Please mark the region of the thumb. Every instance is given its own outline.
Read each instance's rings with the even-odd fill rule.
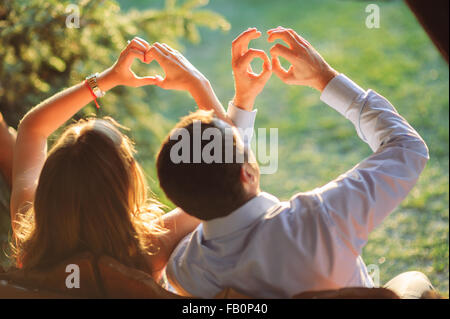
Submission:
[[[278,56],[273,56],[272,59],[272,69],[275,74],[282,80],[285,82],[286,81],[288,76],[289,76],[288,70],[285,69],[281,64],[279,60]]]
[[[263,69],[259,76],[257,76],[265,81],[266,81],[271,77],[272,73],[272,66],[271,62],[266,54],[264,54],[263,59]]]
[[[128,48],[124,51],[123,56],[123,65],[127,68],[131,67],[132,64],[135,58],[139,59],[140,61],[145,62],[145,56],[144,52],[131,48]]]
[[[135,77],[134,81],[134,85],[137,87],[143,86],[152,85],[160,86],[164,79],[161,76],[157,75],[155,76]]]

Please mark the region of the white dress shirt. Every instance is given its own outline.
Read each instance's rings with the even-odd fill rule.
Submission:
[[[169,282],[183,294],[206,298],[213,297],[225,288],[232,288],[239,292],[255,298],[288,298],[302,291],[332,289],[353,286],[372,287],[373,283],[360,255],[371,231],[400,204],[415,184],[429,157],[426,144],[418,134],[385,98],[371,90],[365,91],[342,74],[332,79],[322,93],[321,100],[343,115],[353,123],[360,138],[370,146],[374,153],[347,172],[324,186],[308,192],[295,194],[289,201],[282,202],[270,194],[261,193],[227,216],[201,223],[195,231],[182,240],[171,256],[166,269]],[[240,118],[239,126],[247,127],[254,119],[255,112]]]

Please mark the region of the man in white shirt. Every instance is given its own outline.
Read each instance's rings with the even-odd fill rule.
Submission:
[[[279,27],[268,31],[270,42],[281,38],[289,47],[277,44],[271,48],[272,64],[263,52],[248,48],[249,41],[262,35],[255,29],[248,29],[232,43],[232,62],[236,88],[236,94],[228,110],[237,126],[244,129],[253,127],[256,112],[253,108],[255,98],[262,90],[272,71],[286,84],[311,86],[321,92],[321,100],[333,108],[352,122],[360,138],[370,146],[374,153],[350,170],[324,186],[311,191],[295,194],[289,201],[281,202],[274,196],[260,191],[258,165],[247,159],[252,158],[251,150],[241,147],[240,136],[234,132],[234,152],[247,156],[245,163],[214,164],[208,163],[172,163],[169,153],[180,139],[173,139],[177,129],[186,128],[192,134],[195,121],[199,120],[208,128],[219,128],[223,132],[226,124],[210,115],[194,113],[182,120],[164,142],[158,155],[157,166],[160,183],[168,198],[188,213],[202,220],[201,224],[177,246],[168,263],[166,273],[170,282],[180,294],[208,298],[213,297],[225,288],[231,288],[243,294],[258,298],[289,298],[303,291],[333,289],[345,287],[373,287],[373,282],[360,255],[371,231],[400,204],[415,184],[429,157],[426,144],[418,134],[384,97],[371,90],[365,91],[344,75],[336,73],[307,41],[292,30]],[[255,56],[265,60],[263,73],[258,76],[248,67]],[[277,56],[285,57],[292,65],[287,71],[281,65]],[[202,142],[200,150],[191,145],[190,154],[203,150],[206,145]]]

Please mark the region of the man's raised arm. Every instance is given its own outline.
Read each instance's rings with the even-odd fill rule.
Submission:
[[[322,92],[321,99],[353,123],[361,139],[369,144],[374,153],[345,174],[313,192],[320,204],[330,224],[337,227],[345,242],[360,253],[367,240],[369,233],[390,213],[399,205],[415,184],[429,157],[426,144],[418,134],[385,98],[371,90],[365,91],[345,76],[334,71],[308,42],[292,30],[279,27],[268,31],[270,41],[282,38],[291,48],[278,44],[271,48],[273,70],[283,81],[289,84],[305,85],[313,87]],[[285,57],[292,65],[289,70],[282,69],[277,56]]]

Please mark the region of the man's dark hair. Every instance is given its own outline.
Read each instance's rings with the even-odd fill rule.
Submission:
[[[244,162],[237,159],[236,153],[246,160],[247,152],[236,144],[236,138],[234,134],[230,138],[231,127],[224,122],[214,117],[213,112],[197,111],[181,119],[169,135],[164,140],[157,156],[157,172],[161,188],[172,202],[189,214],[203,220],[209,220],[227,215],[245,203],[246,197],[244,189],[240,179],[241,169]],[[200,154],[194,154],[194,126],[200,127],[200,137],[209,128],[214,128],[219,134],[215,138],[221,139],[221,160],[209,163],[201,156],[205,147],[212,140],[200,140]],[[181,135],[175,133],[184,128],[189,134],[188,153],[189,161],[176,163],[171,156],[171,149],[182,140]],[[232,137],[232,163],[226,163],[226,144],[225,138],[228,133],[229,142]],[[194,156],[200,157],[198,163],[194,163]],[[230,153],[227,160],[230,161]],[[195,151],[199,152],[198,147]]]

